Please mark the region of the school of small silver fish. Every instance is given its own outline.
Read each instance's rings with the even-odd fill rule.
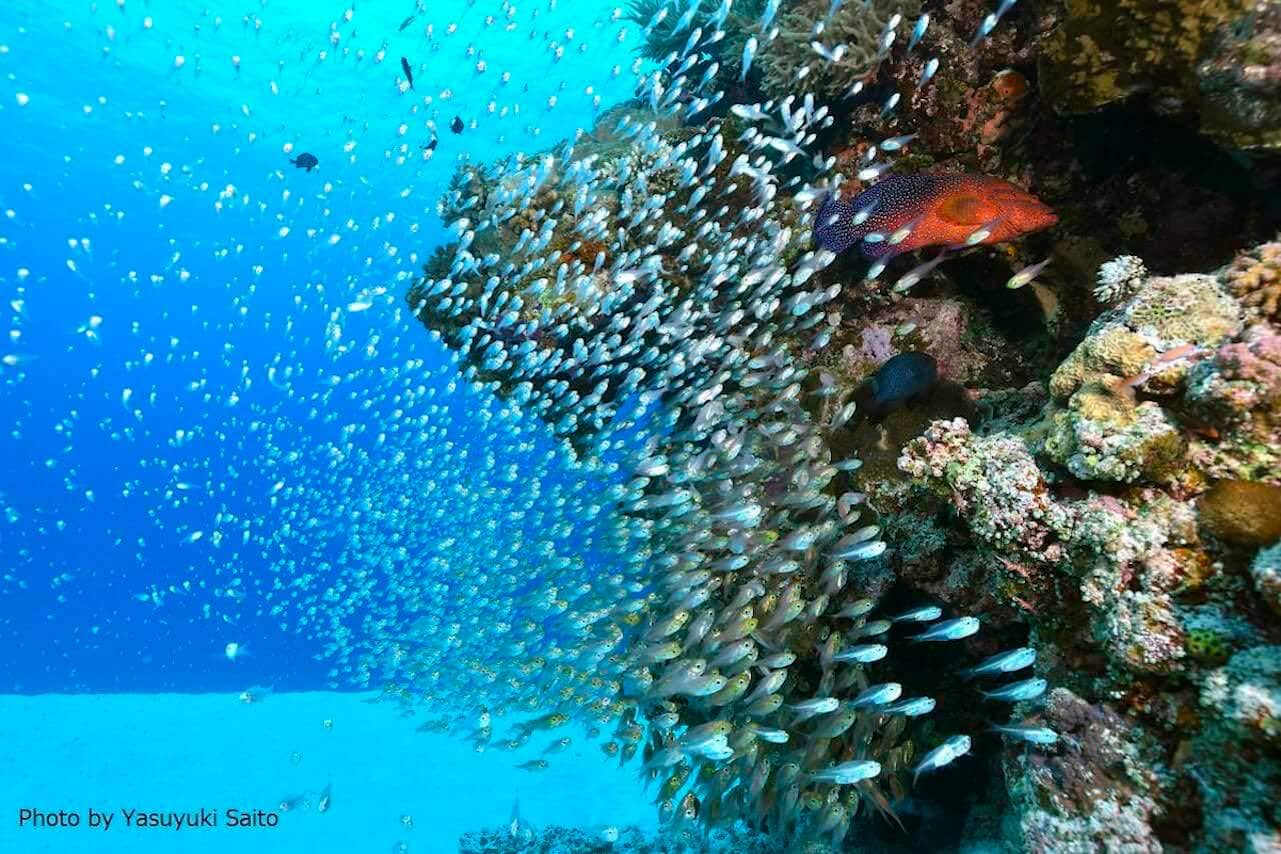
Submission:
[[[981,631],[981,620],[928,604],[894,612],[859,592],[859,570],[892,547],[850,479],[860,461],[834,455],[830,438],[858,416],[851,395],[796,360],[797,344],[823,349],[844,284],[819,284],[837,256],[813,244],[816,212],[846,178],[814,143],[834,113],[798,76],[797,95],[763,103],[732,103],[708,54],[740,0],[670,0],[647,4],[643,32],[663,25],[684,45],[656,63],[635,63],[637,101],[608,130],[626,144],[606,157],[580,139],[487,166],[465,165],[437,209],[449,232],[438,274],[368,286],[336,307],[316,310],[330,363],[319,369],[279,358],[259,371],[243,364],[242,392],[261,379],[334,435],[325,445],[298,437],[291,422],[268,409],[250,409],[241,444],[213,442],[198,425],[171,434],[170,444],[207,443],[200,468],[180,468],[157,455],[158,530],[167,532],[164,510],[219,494],[228,473],[252,465],[275,512],[266,523],[211,501],[212,521],[179,531],[180,548],[209,549],[211,563],[250,549],[271,556],[279,577],[269,585],[228,575],[216,586],[220,606],[231,610],[246,600],[322,646],[336,684],[374,686],[411,708],[426,702],[479,749],[539,749],[520,770],[541,773],[579,736],[565,727],[582,723],[607,757],[633,763],[656,786],[660,818],[676,830],[743,819],[786,840],[842,843],[860,812],[893,817],[915,780],[970,753],[971,734],[931,732],[935,697],[908,695],[894,676],[897,651],[959,642]],[[374,308],[413,330],[391,299],[407,284],[406,306],[454,354],[443,370],[409,359],[398,371],[366,369],[387,333],[360,325]],[[953,675],[986,682],[966,702],[1030,703],[1047,690],[1044,679],[992,683],[1033,665],[1035,652],[1018,648]],[[141,378],[119,391],[120,418],[103,428],[131,440],[146,432],[157,392]],[[929,18],[894,15],[876,35],[878,65],[899,50],[920,50]],[[742,76],[771,49],[788,2],[766,0],[739,59]],[[913,141],[888,131],[856,168],[865,185],[889,175],[891,155]],[[840,63],[847,46],[826,42],[823,17],[813,22],[813,63]],[[1023,745],[1051,746],[1053,731],[1029,724],[994,728]],[[137,600],[157,608],[192,591],[151,586]],[[360,420],[327,416],[329,401],[361,399]],[[505,736],[495,734],[495,716],[516,712],[534,716]],[[974,35],[980,44],[1014,3],[1003,0]],[[168,352],[138,354],[137,365],[182,360],[176,340]],[[405,56],[402,92],[427,85]],[[482,423],[503,436],[498,445],[469,434],[467,424]],[[606,19],[623,40],[628,14],[617,8]],[[583,44],[567,32],[549,46],[554,54]],[[494,2],[497,23],[516,19],[515,6]],[[94,314],[79,333],[93,341],[104,323]],[[891,92],[882,105],[888,130],[900,95]],[[940,59],[929,57],[919,85],[929,85]],[[903,243],[911,224],[892,234],[864,238]],[[299,294],[312,312],[324,286]],[[230,184],[219,204],[236,205],[240,195]],[[469,48],[468,58],[483,75],[486,61]],[[409,142],[388,159],[414,156]],[[189,395],[209,394],[195,377]],[[229,642],[228,661],[246,651]]]
[[[604,753],[624,761],[639,754],[643,773],[657,784],[660,817],[670,825],[743,819],[786,840],[842,843],[861,806],[889,817],[912,779],[950,764],[971,751],[970,735],[951,735],[918,759],[912,725],[935,709],[933,697],[904,697],[901,683],[876,679],[893,671],[890,627],[902,622],[916,643],[959,641],[981,630],[976,616],[944,617],[936,605],[878,619],[878,604],[858,594],[858,565],[887,551],[878,526],[847,481],[858,460],[834,458],[828,439],[855,415],[853,402],[794,361],[792,342],[821,337],[841,285],[816,284],[836,256],[810,242],[818,201],[841,184],[832,159],[811,148],[817,132],[832,122],[831,108],[808,93],[776,102],[724,104],[713,61],[699,51],[719,40],[732,3],[679,2],[655,4],[648,29],[675,18],[667,37],[685,45],[642,74],[636,90],[641,107],[619,117],[614,132],[630,144],[622,154],[604,157],[573,141],[541,156],[516,158],[463,176],[440,206],[455,238],[436,273],[416,282],[407,297],[413,311],[460,356],[467,376],[543,420],[586,461],[609,459],[634,431],[644,435],[643,448],[618,467],[629,477],[611,496],[635,555],[626,572],[574,587],[564,578],[547,579],[526,601],[546,603],[559,620],[511,627],[506,644],[528,656],[518,665],[523,685],[537,679],[561,703],[535,726],[555,728],[580,715],[612,731]],[[743,52],[743,68],[778,35],[771,1]],[[999,676],[1031,665],[1024,649],[977,664],[967,676]],[[1028,680],[985,693],[991,700],[1032,701],[1045,690],[1044,680]],[[482,682],[465,700],[491,709],[511,702],[503,688]],[[1051,744],[1043,729],[1007,727],[998,731],[1030,744]],[[821,50],[822,21],[815,24],[815,62],[839,61],[840,45]],[[415,663],[419,673],[442,667],[446,649]],[[504,673],[479,658],[472,665],[499,684]],[[808,180],[783,175],[793,160],[803,162]],[[881,140],[880,150],[895,151],[910,139]],[[892,20],[883,39],[889,44],[902,20]],[[747,130],[730,135],[728,117]]]

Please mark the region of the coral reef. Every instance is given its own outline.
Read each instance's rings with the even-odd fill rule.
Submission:
[[[1102,264],[1099,268],[1097,276],[1097,283],[1094,293],[1099,302],[1106,304],[1113,304],[1130,298],[1147,277],[1147,270],[1141,258],[1127,255],[1118,257]]]
[[[638,0],[630,17],[648,27],[645,51],[667,64],[644,80],[636,98],[569,147],[461,173],[440,209],[458,239],[437,256],[407,296],[416,316],[461,355],[467,377],[538,415],[585,460],[616,467],[624,480],[609,498],[644,536],[645,582],[617,583],[610,606],[581,610],[563,590],[544,595],[576,628],[552,666],[556,713],[607,728],[606,754],[643,763],[668,833],[746,823],[788,850],[861,845],[872,813],[919,832],[919,803],[943,803],[972,817],[977,839],[999,805],[930,794],[914,773],[949,758],[952,733],[970,732],[989,769],[1003,769],[1006,844],[1018,850],[1199,850],[1267,844],[1279,773],[1275,751],[1278,594],[1276,489],[1281,488],[1281,343],[1276,324],[1275,243],[1241,252],[1263,217],[1201,178],[1147,161],[1096,180],[1063,120],[1044,109],[1087,110],[1143,92],[1160,112],[1191,112],[1240,53],[1267,39],[1224,29],[1247,9],[1241,0],[1079,0],[1010,12],[996,37],[973,39],[992,5],[964,0],[930,7],[931,27],[908,49],[905,33],[921,3],[668,4]],[[1016,180],[1062,209],[1058,228],[1019,247],[986,246],[866,269],[857,252],[821,252],[810,239],[824,194],[875,184],[892,166],[896,172],[983,173]],[[1000,751],[976,731],[1000,710],[956,675],[968,662],[1026,644],[1055,689],[1012,707],[1037,746]],[[860,412],[859,390],[888,358],[925,351],[939,364],[940,382],[881,413]],[[934,657],[903,641],[923,599],[958,633]],[[1052,265],[1025,288],[1000,287],[1050,246]],[[557,829],[547,850],[596,850],[602,842]],[[1225,754],[1232,739],[1249,741],[1251,765]],[[644,448],[621,464],[614,461],[634,431]],[[862,239],[903,244],[912,230]],[[753,20],[778,8],[777,33]],[[952,618],[980,614],[977,635]],[[1188,274],[1185,259],[1214,259]]]
[[[1266,482],[1281,486],[1281,337],[1274,326],[1254,325],[1238,338],[1221,346],[1208,358],[1200,360],[1189,372],[1184,401],[1188,414],[1204,426],[1190,436],[1190,456],[1200,470],[1212,478]]]
[[[1210,38],[1221,28],[1246,14],[1250,0],[1112,0],[1066,0],[1056,26],[1045,40],[1040,56],[1040,74],[1047,96],[1061,109],[1076,112],[1090,110],[1142,91],[1169,109],[1195,109],[1199,99],[1198,63],[1210,50]]]
[[[762,52],[761,61],[764,71],[763,88],[766,94],[780,98],[808,90],[830,99],[837,99],[858,91],[854,86],[871,82],[880,63],[889,52],[883,43],[888,23],[897,16],[910,20],[921,10],[921,0],[872,0],[838,5],[834,14],[828,14],[830,0],[800,0],[785,6],[780,16],[778,37]],[[824,46],[826,51],[839,52],[839,61],[824,61],[818,49]],[[815,21],[823,21],[823,30],[816,32]]]
[[[1044,720],[1060,734],[1060,746],[1051,754],[1010,755],[1006,760],[1006,774],[1019,825],[1016,836],[1022,840],[1021,850],[1067,852],[1103,851],[1158,852],[1164,849],[1153,826],[1162,808],[1155,796],[1165,773],[1158,743],[1138,727],[1108,708],[1092,705],[1064,688],[1052,690],[1043,713]]]
[[[1257,646],[1235,654],[1226,665],[1208,674],[1203,680],[1200,695],[1200,709],[1206,720],[1186,752],[1186,773],[1196,783],[1206,824],[1203,850],[1272,852],[1281,847],[1281,817],[1277,813],[1278,796],[1281,792],[1281,763],[1276,759],[1281,740],[1281,646]]]
[[[1259,551],[1251,566],[1251,573],[1254,583],[1255,589],[1273,611],[1281,616],[1281,541],[1270,547]]]
[[[653,833],[648,834],[635,827],[604,827],[591,830],[558,826],[550,826],[533,830],[521,828],[523,832],[513,833],[509,827],[498,827],[465,834],[459,841],[459,854],[777,854],[777,843],[765,836],[742,827],[716,828],[707,833],[695,831],[692,826],[675,832]],[[830,848],[813,846],[804,850],[809,854],[826,854]]]
[[[1059,663],[1063,687],[1052,692],[1042,716],[1061,734],[1056,753],[1007,760],[1006,778],[1015,812],[1006,825],[1019,846],[1036,850],[1163,850],[1171,844],[1203,850],[1269,850],[1276,842],[1272,804],[1281,790],[1281,762],[1275,752],[1278,648],[1260,642],[1278,635],[1277,539],[1281,539],[1281,499],[1275,455],[1281,442],[1274,417],[1281,378],[1275,360],[1276,329],[1256,321],[1230,293],[1239,264],[1209,274],[1143,278],[1126,284],[1124,301],[1101,316],[1049,380],[1050,400],[1018,418],[936,421],[905,447],[899,466],[915,483],[909,495],[880,506],[888,513],[914,503],[905,527],[942,527],[938,534],[915,533],[916,540],[950,543],[949,567],[969,566],[965,583],[931,587],[945,602],[1015,607]],[[919,550],[897,567],[902,578],[921,578]],[[921,512],[922,496],[941,498],[949,513]],[[1249,742],[1249,762],[1231,756],[1227,744]],[[956,555],[957,547],[974,552],[974,559]]]
[[[1281,3],[1276,0],[1253,0],[1245,4],[1245,12],[1229,26],[1220,27],[1210,40],[1209,49],[1197,69],[1200,86],[1200,111],[1202,131],[1227,145],[1244,149],[1258,148],[1275,149],[1281,146]]]

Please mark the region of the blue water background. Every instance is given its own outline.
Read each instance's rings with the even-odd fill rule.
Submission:
[[[299,520],[298,480],[311,477],[328,442],[345,440],[376,456],[385,391],[414,358],[423,360],[451,414],[450,435],[461,446],[527,468],[542,454],[520,454],[505,445],[502,426],[471,421],[479,400],[465,386],[447,390],[449,357],[401,307],[408,279],[447,236],[435,207],[461,156],[480,163],[519,151],[533,153],[592,124],[599,111],[630,95],[637,27],[609,21],[609,3],[521,3],[512,31],[483,19],[501,5],[435,2],[401,33],[414,2],[151,2],[19,2],[0,17],[0,124],[6,144],[0,167],[0,311],[7,335],[0,350],[18,363],[0,369],[0,691],[238,691],[256,682],[284,690],[322,687],[330,681],[319,638],[300,635],[266,613],[251,593],[281,555],[259,539]],[[342,317],[345,356],[325,348],[332,312],[368,297],[371,309]],[[320,159],[312,174],[290,167],[287,143]],[[312,564],[337,556],[339,546],[316,535],[319,552],[295,556]],[[208,542],[218,513],[234,517],[217,549]],[[401,91],[401,55],[415,62],[415,91]],[[429,118],[439,126],[435,158],[422,160]],[[253,653],[229,663],[222,651],[233,640]],[[377,473],[352,459],[345,473],[357,479]],[[469,125],[460,136],[446,128],[456,114]],[[240,548],[240,525],[248,522],[255,539]],[[557,62],[548,44],[566,47]],[[547,475],[570,483],[572,472]]]

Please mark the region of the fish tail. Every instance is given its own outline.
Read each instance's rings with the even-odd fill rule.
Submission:
[[[835,193],[829,192],[821,204],[815,218],[813,233],[816,241],[823,249],[839,254],[850,248],[858,237],[856,230],[850,223],[853,213],[851,204],[838,198]]]

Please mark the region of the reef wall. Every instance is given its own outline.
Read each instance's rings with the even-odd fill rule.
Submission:
[[[610,454],[629,430],[646,436],[618,508],[647,533],[645,571],[614,605],[578,617],[584,630],[562,680],[611,680],[616,699],[590,711],[613,732],[605,753],[642,762],[673,832],[743,821],[794,848],[998,841],[1015,850],[1276,850],[1278,839],[1281,568],[1281,255],[1276,148],[1275,2],[931,2],[670,4],[648,0],[631,8],[656,69],[642,77],[636,100],[605,115],[590,133],[533,159],[463,168],[440,208],[459,240],[441,250],[406,297],[421,321],[461,354],[471,377],[539,415],[584,458]],[[1037,678],[997,684],[967,678],[1005,671],[990,658],[1011,649],[1034,653]],[[927,353],[938,375],[883,373],[892,356]],[[1052,207],[1058,223],[1004,231],[1034,204]],[[945,188],[953,195],[906,199],[886,187]],[[832,248],[833,209],[856,249]],[[964,240],[936,236],[967,221]]]

